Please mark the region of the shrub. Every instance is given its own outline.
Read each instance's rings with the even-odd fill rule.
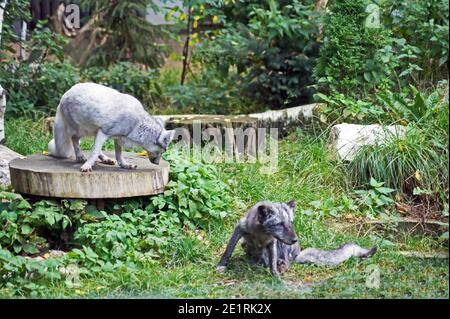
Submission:
[[[312,9],[312,4],[305,5],[300,1],[283,1],[281,5],[274,1],[246,4],[234,3],[229,6],[238,6],[240,10],[223,7],[227,20],[224,28],[209,41],[204,42],[204,48],[200,48],[197,58],[209,67],[214,67],[217,71],[222,73],[222,77],[233,79],[242,94],[264,105],[270,104],[271,109],[307,102],[311,99],[312,70],[318,47],[315,37],[316,31],[315,15]]]
[[[130,61],[142,64],[152,68],[158,68],[163,65],[166,53],[165,46],[161,40],[165,35],[164,31],[159,25],[155,25],[146,19],[148,9],[157,10],[160,9],[152,1],[146,0],[84,0],[83,5],[93,11],[93,24],[95,28],[95,37],[100,40],[94,48],[91,46],[86,49],[87,57],[86,61],[79,61],[85,66],[100,66],[105,67],[123,61]],[[76,48],[77,42],[72,45]]]
[[[228,77],[224,77],[213,70],[201,70],[201,74],[198,81],[192,80],[183,85],[177,84],[165,87],[165,94],[169,99],[171,104],[178,112],[202,114],[245,114],[251,112],[259,107],[257,103],[241,95],[241,89],[235,81],[231,81]]]
[[[449,4],[448,0],[425,1],[396,1],[390,0],[384,2],[383,6],[384,10],[384,21],[392,30],[394,37],[404,40],[406,44],[415,49],[415,54],[414,63],[420,68],[407,80],[412,81],[417,85],[422,84],[428,86],[430,82],[435,83],[443,79],[448,78],[448,50],[449,28]]]
[[[6,90],[8,99],[7,116],[14,117],[26,115],[35,119],[42,116],[53,114],[58,106],[61,97],[68,89],[79,81],[78,71],[71,64],[63,62],[51,63],[53,62],[45,62],[41,64],[27,64],[29,63],[13,64],[0,68],[0,80]]]
[[[323,93],[330,94],[342,93],[349,97],[359,98],[370,92],[374,92],[377,88],[389,85],[390,80],[387,76],[389,66],[377,52],[391,43],[390,31],[383,27],[375,28],[369,28],[365,26],[365,22],[368,17],[366,11],[368,3],[364,0],[345,0],[332,2],[329,7],[330,13],[325,16],[323,30],[324,42],[321,48],[314,70],[314,74]]]

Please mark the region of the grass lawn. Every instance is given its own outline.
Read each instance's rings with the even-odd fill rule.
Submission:
[[[201,238],[190,238],[174,249],[172,256],[154,260],[140,269],[117,271],[82,279],[80,287],[69,289],[63,281],[48,282],[44,288],[43,296],[50,298],[58,297],[131,298],[137,297],[152,298],[164,297],[187,298],[230,298],[235,297],[252,298],[449,298],[449,270],[448,259],[403,257],[399,251],[435,252],[448,250],[448,244],[429,237],[414,236],[394,231],[358,233],[352,228],[344,230],[338,227],[343,221],[363,216],[351,216],[342,208],[333,216],[325,209],[312,209],[310,202],[331,199],[335,207],[342,206],[346,196],[351,197],[354,191],[347,183],[344,168],[331,157],[327,149],[325,135],[295,132],[280,143],[278,172],[270,175],[261,174],[257,164],[236,164],[220,165],[220,177],[230,185],[235,209],[223,222],[211,224]],[[331,268],[308,265],[293,265],[289,271],[279,278],[272,278],[268,269],[250,265],[245,262],[241,248],[237,249],[231,260],[229,268],[224,274],[218,274],[214,270],[235,224],[250,206],[263,199],[274,201],[287,201],[293,199],[297,201],[297,213],[295,225],[302,246],[332,249],[348,241],[352,241],[366,247],[377,245],[380,251],[371,258],[363,261],[352,259],[338,267]],[[19,120],[9,120],[6,124],[7,146],[20,153],[26,154],[45,151],[50,135],[43,133],[41,124]],[[372,264],[380,271],[380,286],[372,288],[366,287],[366,279]],[[11,297],[11,289],[0,289],[0,297]],[[90,146],[85,142],[84,148]]]

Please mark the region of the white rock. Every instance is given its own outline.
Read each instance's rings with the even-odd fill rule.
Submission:
[[[331,148],[336,152],[340,159],[350,161],[354,158],[361,147],[367,145],[373,145],[377,144],[382,145],[392,138],[404,138],[406,131],[406,127],[400,125],[382,126],[377,124],[367,125],[350,124],[345,123],[339,124],[332,127],[330,137]]]
[[[0,186],[9,186],[10,184],[10,179],[9,162],[16,158],[22,157],[21,155],[11,150],[5,146],[1,145],[0,146]]]

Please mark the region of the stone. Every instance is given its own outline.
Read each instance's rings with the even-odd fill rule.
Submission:
[[[14,159],[22,157],[21,155],[11,150],[5,146],[4,145],[0,145],[0,186],[6,187],[10,185],[10,180],[9,163]]]
[[[350,161],[353,160],[360,148],[366,145],[376,145],[374,144],[382,145],[392,138],[405,138],[406,128],[407,127],[399,125],[383,126],[376,124],[368,125],[350,124],[344,123],[342,124],[334,125],[331,130],[330,137],[330,145],[332,149],[338,156],[342,160]]]
[[[123,169],[116,165],[107,165],[97,162],[92,172],[84,173],[80,172],[81,163],[77,163],[73,158],[65,159],[59,159],[40,154],[35,154],[22,159],[16,159],[10,162],[11,183],[15,192],[41,196],[63,198],[82,198],[87,199],[120,198],[151,195],[162,193],[169,179],[169,164],[162,160],[159,165],[152,164],[147,157],[142,157],[135,154],[125,152],[122,157],[131,164],[136,164],[138,168],[134,170]],[[110,152],[104,152],[108,156],[114,159],[114,154]],[[84,153],[89,157],[89,151]]]

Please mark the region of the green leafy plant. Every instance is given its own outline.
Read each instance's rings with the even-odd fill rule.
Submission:
[[[62,277],[59,271],[59,267],[62,263],[62,260],[53,258],[40,261],[30,259],[20,256],[15,255],[0,245],[0,290],[4,294],[11,296],[26,296],[37,297],[45,295],[46,288],[45,283],[57,281],[61,279]]]
[[[393,204],[394,200],[390,197],[389,197],[391,193],[395,192],[395,190],[384,186],[385,182],[377,182],[374,178],[370,178],[370,185],[371,189],[367,190],[356,190],[355,193],[359,196],[359,200],[360,204],[364,207],[374,216],[385,211],[385,209]]]
[[[356,212],[358,208],[355,201],[351,198],[345,195],[340,198],[328,198],[324,200],[316,200],[309,203],[310,208],[301,210],[301,214],[307,216],[311,216],[320,219],[327,217],[332,217],[337,218],[345,214],[352,212]]]
[[[371,123],[385,119],[387,114],[383,108],[371,102],[360,99],[356,100],[341,93],[337,93],[330,96],[320,93],[316,93],[315,98],[319,101],[326,104],[320,108],[320,121],[324,123],[331,123],[339,121],[362,123],[368,122]]]
[[[61,232],[71,224],[70,218],[63,213],[55,203],[48,201],[41,201],[33,205],[33,206],[19,195],[13,193],[3,192],[0,195],[0,199],[8,201],[0,203],[0,246],[11,250],[18,254],[22,252],[26,254],[35,254],[48,249],[48,244],[46,240],[42,235],[42,229]]]
[[[309,101],[312,95],[312,70],[318,47],[315,37],[317,31],[316,14],[312,9],[312,4],[295,0],[282,2],[268,1],[263,3],[253,2],[249,4],[233,3],[223,8],[226,18],[223,29],[211,36],[197,50],[195,58],[209,67],[214,67],[224,78],[228,77],[238,83],[238,87],[243,94],[263,104],[270,103],[273,108],[303,103]],[[234,6],[240,7],[238,11]]]
[[[377,28],[367,28],[365,22],[369,15],[366,10],[368,2],[364,0],[346,0],[332,2],[329,7],[330,13],[324,17],[323,30],[323,41],[314,71],[315,78],[317,79],[319,90],[323,93],[332,95],[338,93],[344,94],[348,97],[359,99],[365,96],[365,94],[390,85],[390,80],[387,74],[390,66],[383,61],[383,55],[377,53],[391,42],[391,31],[380,24]]]
[[[217,168],[214,165],[202,163],[191,158],[184,158],[179,151],[173,151],[165,154],[166,158],[171,165],[170,176],[170,180],[163,195],[158,196],[158,210],[166,209],[169,212],[178,212],[180,220],[189,224],[204,226],[208,223],[214,220],[221,220],[227,216],[230,205],[230,199],[228,193],[228,186],[217,178],[218,174]]]
[[[391,29],[395,38],[402,39],[403,43],[401,45],[412,49],[413,59],[407,58],[402,60],[407,63],[412,60],[416,66],[414,70],[410,70],[401,62],[400,69],[405,76],[405,80],[412,82],[423,89],[431,83],[436,83],[441,80],[448,78],[448,48],[449,26],[449,6],[448,0],[422,1],[415,1],[411,0],[399,2],[397,1],[389,0],[382,3],[384,24]],[[401,54],[407,53],[405,50]]]
[[[7,116],[13,118],[19,116],[26,116],[37,119],[43,116],[53,115],[58,105],[62,95],[72,86],[77,83],[80,79],[77,69],[67,62],[59,63],[45,62],[41,64],[30,64],[26,63],[5,65],[0,66],[0,80],[7,92],[8,103],[7,112]]]

